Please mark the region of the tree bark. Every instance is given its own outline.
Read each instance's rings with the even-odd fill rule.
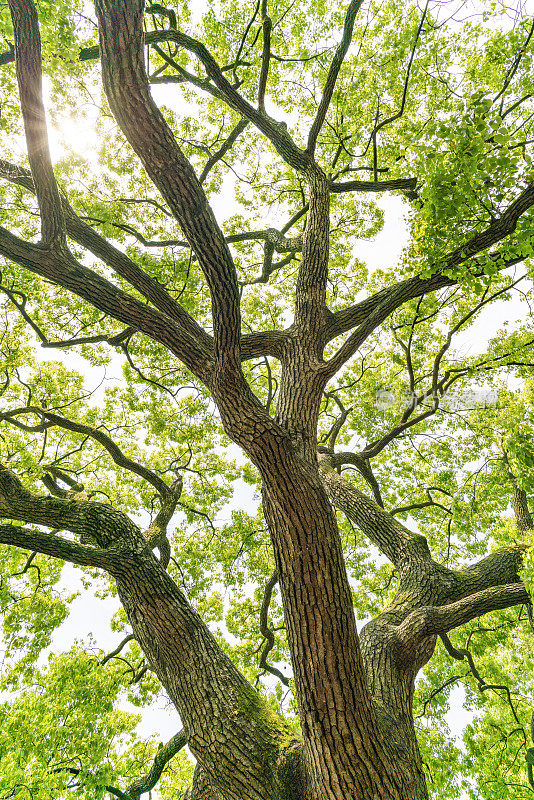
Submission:
[[[151,553],[124,557],[113,572],[119,596],[132,626],[133,631],[149,662],[179,713],[187,731],[188,745],[202,767],[205,778],[202,783],[211,785],[216,795],[227,800],[278,800],[288,795],[278,769],[285,752],[295,741],[294,735],[285,723],[252,688],[220,647],[201,619],[191,607],[182,593]],[[203,788],[200,797],[208,797]]]
[[[533,520],[528,507],[527,496],[526,491],[518,486],[516,481],[514,481],[512,489],[512,505],[517,524],[518,529],[521,533],[525,534],[534,528]]]

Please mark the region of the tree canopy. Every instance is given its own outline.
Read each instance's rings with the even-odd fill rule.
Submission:
[[[534,21],[522,3],[329,0],[145,4],[141,1],[10,0],[1,8],[0,297],[0,601],[3,617],[0,687],[0,799],[70,798],[139,800],[153,790],[163,800],[424,800],[428,798],[528,798],[534,790],[534,625],[530,595],[534,587],[530,501],[534,494],[534,335],[532,327],[534,230]],[[86,636],[65,650],[60,635],[71,606],[84,592],[112,608],[113,647]],[[176,735],[164,742],[138,734],[138,720],[164,696],[176,710]],[[467,722],[459,732],[448,714],[462,702]],[[393,237],[379,238],[385,221]]]

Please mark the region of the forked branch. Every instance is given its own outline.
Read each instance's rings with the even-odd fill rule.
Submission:
[[[25,242],[0,226],[0,254],[31,271],[64,288],[85,300],[98,309],[166,346],[172,352],[196,375],[205,382],[208,378],[211,370],[211,357],[198,341],[167,315],[144,304],[80,263],[65,249],[52,249],[44,250],[41,246]]]
[[[144,547],[144,540],[139,529],[126,515],[110,506],[99,502],[61,498],[48,495],[36,495],[26,489],[16,475],[4,465],[0,465],[0,518],[15,520],[59,530],[67,530],[77,535],[84,541],[96,541],[99,549],[104,550],[112,545],[139,550]],[[90,563],[78,559],[95,558],[95,551],[90,548],[81,548],[70,541],[59,539],[51,534],[43,534],[30,532],[20,533],[18,526],[5,526],[4,536],[7,543],[28,549],[41,551],[51,555],[68,558],[70,553],[75,563]],[[106,557],[108,570],[113,562],[109,552]],[[56,546],[62,548],[62,554],[48,551]],[[97,550],[96,554],[99,558],[102,553]],[[105,566],[101,563],[94,565]]]
[[[141,477],[155,487],[163,501],[174,495],[172,488],[158,475],[147,467],[127,457],[109,435],[102,430],[61,416],[47,409],[32,405],[0,413],[0,420],[11,422],[20,416],[33,415],[44,420],[46,427],[55,426],[90,437],[104,447],[111,457],[115,464]]]

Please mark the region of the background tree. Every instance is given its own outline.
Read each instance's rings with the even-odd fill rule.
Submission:
[[[197,761],[189,800],[375,800],[457,796],[522,797],[534,787],[525,759],[530,741],[530,599],[520,575],[530,527],[532,333],[530,324],[533,182],[533,22],[521,9],[436,3],[259,3],[145,5],[138,0],[97,0],[94,20],[85,5],[10,0],[1,17],[7,47],[2,60],[3,121],[1,253],[5,260],[0,496],[5,656],[0,754],[3,797],[139,797],[161,780],[162,797],[177,797],[191,778],[181,751],[186,742]],[[113,625],[124,639],[108,654],[81,649],[43,658],[69,606],[60,563],[76,564],[86,588],[121,600]],[[395,208],[406,215],[410,242],[371,274],[358,256],[358,243],[380,231],[383,213],[374,196],[400,192]],[[136,717],[118,709],[125,696],[143,708],[162,687],[178,712],[184,729],[159,750],[135,736]],[[448,692],[461,681],[476,716],[466,733],[467,751],[456,750],[442,718]],[[524,320],[470,350],[479,319],[516,297]],[[87,142],[76,141],[52,164],[45,109],[51,123],[66,132],[88,116]],[[263,515],[239,508],[232,492],[245,481],[261,487]],[[37,355],[36,345],[68,355],[54,362]],[[86,389],[106,364],[113,378]],[[414,710],[415,679],[425,669]],[[232,440],[247,457],[236,464]],[[83,358],[87,380],[74,370]]]

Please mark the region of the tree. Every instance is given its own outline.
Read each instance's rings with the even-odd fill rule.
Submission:
[[[421,800],[429,795],[412,711],[416,676],[428,664],[420,701],[429,720],[456,679],[492,698],[468,731],[470,767],[484,796],[518,796],[533,783],[525,764],[528,677],[510,655],[525,632],[511,609],[532,607],[520,570],[532,521],[528,507],[530,446],[531,337],[528,308],[522,323],[490,340],[480,354],[455,348],[455,339],[520,285],[527,298],[533,241],[533,20],[485,6],[462,20],[450,4],[361,3],[207,3],[201,20],[186,2],[144,7],[142,0],[96,0],[96,23],[77,4],[40,2],[8,0],[10,16],[3,16],[3,224],[0,232],[5,308],[0,540],[5,547],[4,599],[13,709],[3,706],[5,737],[25,727],[18,756],[1,755],[5,797],[74,792],[132,800],[150,789],[186,741],[197,762],[189,800],[378,800]],[[33,663],[66,613],[64,601],[43,591],[61,580],[61,562],[79,566],[86,583],[102,574],[102,593],[116,593],[124,611],[114,625],[131,633],[101,661],[77,649],[38,667]],[[142,706],[161,685],[180,715],[184,729],[157,753],[131,738],[131,718],[112,709],[128,680],[143,677],[131,697]],[[383,221],[375,193],[399,193],[411,236],[400,260],[370,274],[352,252],[356,241],[375,236]],[[94,158],[80,151],[51,162],[42,85],[43,69],[49,116],[91,112],[97,134]],[[89,397],[71,361],[36,361],[34,344],[83,356],[90,369],[123,362],[125,380]],[[419,739],[440,797],[457,796],[459,777],[435,766],[449,743],[430,727]],[[240,478],[260,483],[264,519],[237,509],[228,523],[216,519]],[[502,680],[481,674],[469,645],[474,636],[493,676],[508,662],[527,695],[518,700]],[[518,748],[487,774],[472,758],[500,739],[503,753],[519,730]],[[225,176],[240,208],[221,228],[212,209]],[[473,404],[508,374],[520,379],[493,409]],[[172,84],[183,106],[158,108],[150,89]],[[455,647],[448,634],[467,624],[467,647]],[[278,685],[253,686],[258,669],[275,677]],[[296,701],[278,708],[282,686],[290,684]],[[239,446],[248,463],[235,465],[228,440]],[[237,591],[235,601],[216,594],[221,581]],[[450,658],[471,669],[450,677]],[[23,122],[29,169],[19,151]],[[20,695],[20,680],[43,687]],[[45,709],[55,702],[62,730]],[[139,772],[129,787],[117,778]],[[517,522],[505,521],[510,500]],[[477,621],[490,612],[495,625]],[[438,636],[445,647],[433,656]]]

